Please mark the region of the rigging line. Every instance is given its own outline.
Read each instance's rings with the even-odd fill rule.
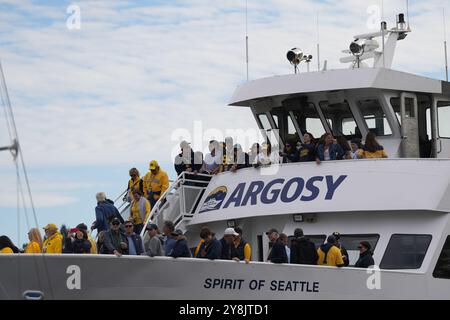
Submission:
[[[26,167],[23,154],[20,143],[16,124],[10,101],[3,70],[1,62],[0,63],[0,81],[4,90],[6,106],[9,110],[14,135],[17,142],[17,155],[20,159],[21,165],[24,175],[26,185],[35,224],[38,229],[39,225],[36,212],[32,195]],[[53,297],[53,290],[49,275],[48,267],[45,255],[43,255],[44,259],[43,258],[44,268],[46,271],[49,284],[50,292],[50,296]]]
[[[17,177],[18,188],[20,191],[21,198],[24,211],[25,218],[28,230],[30,230],[31,226],[28,215],[23,188],[22,183],[20,177],[20,169],[18,165],[17,161],[15,161]],[[38,285],[38,287],[43,293],[43,288],[42,284],[41,279],[38,262],[38,255],[34,254],[33,255],[33,260],[34,262]]]
[[[2,103],[4,107],[3,110],[4,108],[5,121],[6,119],[8,133],[11,141],[13,140],[12,135],[12,131],[11,126],[9,121],[9,117],[7,111],[6,105],[3,98],[3,94],[0,93],[1,99],[2,99]]]
[[[15,163],[16,171],[17,183],[16,181],[17,187],[17,226],[18,240],[17,244],[21,247],[20,234],[20,190],[19,183],[20,179],[19,174],[19,168],[16,160],[14,161]],[[21,265],[20,267],[21,262],[21,258],[19,257],[18,256],[17,263],[17,279],[18,289],[17,296],[19,299],[20,295],[22,286],[21,285]]]

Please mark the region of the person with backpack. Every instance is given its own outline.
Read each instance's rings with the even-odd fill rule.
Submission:
[[[340,249],[336,245],[336,240],[334,236],[330,235],[327,239],[327,243],[323,244],[317,249],[318,259],[317,264],[320,265],[343,267],[344,263]]]
[[[294,237],[295,237],[292,241],[291,246],[291,250],[290,263],[296,264],[316,265],[318,260],[318,256],[316,248],[314,243],[304,236],[303,230],[300,228],[294,229]]]

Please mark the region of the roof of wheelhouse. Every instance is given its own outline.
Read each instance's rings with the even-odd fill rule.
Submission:
[[[438,80],[385,68],[361,68],[357,69],[343,69],[274,76],[251,81],[239,86],[235,91],[229,103],[232,106],[248,106],[252,103],[263,98],[302,93],[306,94],[314,92],[371,88],[378,89],[383,89],[442,94],[450,94],[450,82]]]

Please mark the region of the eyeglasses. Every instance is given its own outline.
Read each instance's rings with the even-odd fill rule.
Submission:
[[[129,228],[133,227],[133,225],[125,225],[125,228]]]
[[[356,247],[359,249],[360,249],[364,248],[361,246]]]
[[[114,223],[112,223],[112,225],[117,226],[121,224],[116,222]]]

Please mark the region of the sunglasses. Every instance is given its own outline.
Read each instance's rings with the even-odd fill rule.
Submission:
[[[133,227],[133,225],[126,225],[125,228],[129,228]]]
[[[359,249],[360,249],[364,248],[361,246],[356,247]]]
[[[117,223],[112,223],[112,225],[117,226],[121,224],[119,223],[115,222]]]

